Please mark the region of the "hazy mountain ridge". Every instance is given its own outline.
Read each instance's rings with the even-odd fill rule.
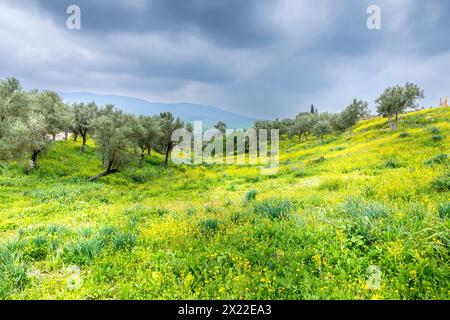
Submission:
[[[137,115],[153,115],[168,111],[188,122],[202,120],[204,128],[210,128],[219,121],[225,122],[228,128],[248,128],[253,126],[255,119],[244,116],[212,106],[190,103],[166,103],[152,102],[142,99],[133,97],[90,93],[82,92],[59,92],[64,101],[71,103],[76,102],[82,102],[87,103],[93,101],[99,105],[113,104],[118,108],[130,113]]]

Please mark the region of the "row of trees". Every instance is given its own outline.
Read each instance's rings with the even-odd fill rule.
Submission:
[[[17,79],[9,78],[0,82],[0,159],[16,159],[28,155],[30,159],[30,168],[35,169],[38,165],[38,155],[48,147],[51,140],[55,140],[57,134],[64,132],[66,140],[71,131],[76,142],[81,137],[82,141],[81,152],[85,151],[89,137],[93,137],[102,156],[105,171],[91,179],[95,179],[115,172],[124,163],[129,154],[129,150],[134,150],[142,165],[146,153],[150,154],[152,148],[165,155],[163,165],[167,166],[170,154],[175,144],[171,139],[171,135],[174,130],[185,127],[192,131],[191,126],[170,113],[162,113],[158,116],[141,116],[137,117],[117,109],[110,105],[99,107],[94,103],[76,103],[72,105],[65,104],[57,93],[49,91],[24,91]]]
[[[307,140],[309,135],[314,134],[317,138],[322,138],[333,131],[338,132],[350,131],[359,120],[369,116],[368,103],[362,100],[354,99],[351,104],[344,108],[343,112],[337,113],[332,113],[324,112],[320,113],[312,104],[310,112],[301,112],[293,119],[288,118],[280,120],[270,121],[258,121],[254,124],[255,129],[280,129],[280,135],[285,135],[289,137],[298,136],[300,142],[303,136]],[[379,116],[387,117],[392,130],[397,128],[399,114],[405,113],[408,109],[413,109],[417,107],[417,102],[420,98],[424,98],[423,92],[417,85],[410,83],[406,83],[405,86],[396,86],[388,88],[382,93],[376,101],[376,110]]]
[[[64,132],[66,140],[71,132],[75,141],[82,138],[81,151],[85,151],[88,139],[93,136],[102,157],[104,171],[91,179],[95,179],[116,172],[130,155],[129,149],[133,151],[142,166],[145,154],[150,154],[152,149],[164,155],[163,165],[167,167],[170,154],[176,142],[172,141],[172,132],[177,129],[185,128],[192,132],[192,125],[187,123],[167,112],[156,116],[136,116],[125,113],[111,105],[99,107],[94,103],[76,103],[72,105],[65,104],[59,95],[50,91],[24,91],[17,79],[9,78],[0,82],[0,159],[17,159],[23,156],[30,156],[30,169],[36,169],[39,155],[59,133]],[[312,105],[309,112],[301,112],[295,118],[271,121],[258,121],[254,124],[255,129],[279,129],[281,135],[308,139],[311,134],[321,138],[333,131],[340,132],[350,130],[360,119],[369,116],[368,103],[355,99],[341,113],[320,112]],[[413,84],[407,82],[405,86],[397,86],[386,89],[376,101],[378,114],[389,118],[392,129],[396,129],[399,114],[415,107],[418,99],[423,97],[423,91]],[[226,124],[220,121],[215,127],[222,133],[226,133]]]
[[[255,124],[255,129],[269,128],[280,130],[280,135],[286,135],[290,138],[294,136],[298,136],[300,142],[303,137],[307,140],[309,135],[313,134],[318,137],[322,138],[333,131],[341,131],[350,130],[357,122],[361,118],[368,116],[369,112],[367,103],[356,99],[340,113],[331,113],[325,112],[319,113],[312,105],[311,112],[301,112],[293,119],[286,119],[271,121],[257,121]]]

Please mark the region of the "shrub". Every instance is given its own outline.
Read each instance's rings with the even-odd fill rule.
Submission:
[[[441,219],[446,219],[450,217],[450,202],[445,202],[443,203],[442,203],[437,206],[437,210],[438,214]]]
[[[450,191],[450,173],[446,174],[437,178],[432,182],[432,186],[435,190],[444,192],[445,191]]]
[[[410,136],[411,135],[407,132],[404,132],[400,134],[399,137],[400,138],[405,138]]]
[[[434,126],[435,127],[431,127],[430,130],[430,132],[433,134],[438,134],[440,133],[440,129],[439,128]]]
[[[248,203],[255,200],[256,199],[257,191],[253,189],[248,191],[247,192],[244,197],[244,203]]]
[[[24,250],[24,254],[28,257],[34,260],[43,260],[47,257],[48,251],[49,243],[46,237],[42,235],[37,235],[39,236],[34,237],[30,242],[25,248]]]
[[[326,161],[326,158],[322,156],[319,156],[321,157],[312,160],[311,163],[312,164],[318,164],[323,162]]]
[[[205,234],[212,234],[216,232],[218,230],[219,226],[219,221],[216,219],[212,218],[208,218],[208,219],[201,220],[199,223],[200,229],[201,232]]]
[[[67,232],[68,231],[66,227],[59,225],[53,224],[49,224],[46,229],[49,234],[63,234]]]
[[[294,170],[294,177],[299,178],[304,177],[308,175],[305,169],[303,168],[298,168]]]
[[[365,203],[356,199],[351,198],[346,200],[344,204],[344,211],[348,214],[354,217],[366,217],[372,219],[376,219],[387,216],[390,210],[383,205],[377,202]]]
[[[448,162],[448,158],[447,154],[440,154],[426,161],[425,162],[426,165],[442,164],[446,164]]]
[[[0,250],[0,299],[7,299],[14,293],[18,291],[23,289],[28,282],[27,271],[27,265],[22,256],[21,253],[15,251],[11,248],[5,247]]]
[[[82,265],[91,263],[94,259],[96,257],[100,255],[102,251],[103,247],[103,240],[92,238],[94,239],[83,240],[78,243],[72,243],[65,247],[63,257],[66,260],[70,262]]]
[[[128,231],[123,231],[125,232],[120,232],[116,234],[113,238],[112,242],[113,246],[113,249],[117,251],[122,250],[130,250],[134,247],[135,247],[137,243],[137,239],[136,235],[132,232]]]
[[[351,235],[350,242],[353,245],[369,245],[379,239],[385,232],[382,231],[383,225],[383,218],[388,216],[390,212],[388,208],[378,203],[364,203],[360,202],[356,199],[348,199],[344,205],[344,211],[352,217],[348,230]]]
[[[161,175],[160,174],[156,169],[152,168],[148,168],[144,169],[130,169],[126,172],[128,176],[133,182],[141,184],[146,183],[159,177]]]
[[[294,209],[294,205],[290,200],[273,198],[258,202],[254,204],[254,210],[257,215],[269,217],[274,219],[277,218],[283,218],[288,214]]]
[[[401,163],[397,160],[393,158],[391,158],[386,161],[383,166],[386,168],[395,169],[395,168],[399,168],[401,167]]]
[[[433,142],[439,142],[445,139],[444,138],[442,135],[433,135],[435,136],[431,136],[433,137],[431,138]]]
[[[99,235],[104,242],[110,242],[118,232],[118,230],[116,227],[112,226],[102,226],[99,231]]]

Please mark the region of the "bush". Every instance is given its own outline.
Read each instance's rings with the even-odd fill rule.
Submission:
[[[311,164],[318,164],[323,162],[326,161],[326,158],[322,156],[321,157],[314,159],[311,161]]]
[[[117,251],[122,250],[130,250],[137,245],[137,238],[135,234],[131,232],[127,231],[123,231],[125,232],[120,232],[116,234],[113,238],[112,242],[113,246],[113,249]]]
[[[404,132],[400,134],[399,137],[400,138],[405,138],[410,136],[411,135],[407,132]]]
[[[269,199],[258,202],[254,204],[254,210],[257,215],[268,217],[275,219],[278,218],[282,218],[289,214],[294,208],[294,204],[289,200],[273,198],[274,199]]]
[[[386,161],[383,166],[386,168],[395,169],[395,168],[399,168],[401,167],[401,163],[397,160],[392,158]]]
[[[201,220],[199,223],[200,231],[205,234],[212,234],[216,232],[218,230],[219,226],[219,222],[218,220],[213,218],[208,218],[210,219]]]
[[[107,226],[102,226],[99,231],[99,234],[103,240],[107,240],[105,241],[111,240],[118,231],[117,227],[105,225]]]
[[[434,134],[438,134],[440,133],[440,129],[437,127],[431,127],[430,130],[431,133]]]
[[[435,190],[443,192],[446,191],[450,191],[450,173],[446,174],[437,178],[432,182],[432,186]]]
[[[15,251],[10,248],[5,247],[0,250],[0,300],[4,299],[8,299],[11,295],[19,290],[22,290],[28,282],[27,271],[27,265],[22,256],[21,253]]]
[[[355,199],[348,199],[344,204],[344,211],[352,217],[348,230],[351,236],[350,244],[360,246],[364,244],[369,245],[380,239],[385,232],[382,230],[383,226],[383,218],[388,217],[390,213],[389,209],[383,205],[378,203],[363,203]]]
[[[304,168],[299,168],[294,170],[294,177],[299,178],[307,176],[308,174]]]
[[[377,202],[365,203],[357,199],[347,199],[344,205],[344,211],[348,214],[354,217],[366,217],[372,219],[377,219],[383,217],[389,216],[389,209],[383,205]]]
[[[42,235],[38,235],[30,241],[30,242],[26,247],[24,251],[25,255],[30,258],[34,260],[43,260],[47,257],[49,244],[47,239],[46,237]]]
[[[448,158],[447,154],[440,154],[426,161],[425,162],[426,165],[442,164],[446,164],[448,162]]]
[[[128,176],[133,182],[141,184],[146,183],[159,177],[161,175],[160,174],[156,169],[152,168],[148,168],[144,169],[128,169],[126,173]]]
[[[244,197],[244,203],[248,203],[255,200],[256,199],[257,191],[253,189],[248,191],[247,192]]]
[[[441,135],[436,135],[432,136],[432,141],[435,142],[440,142],[444,140],[444,137]]]
[[[74,243],[70,244],[66,247],[65,247],[63,256],[64,260],[80,265],[92,263],[95,257],[99,256],[102,252],[103,246],[103,240],[92,238],[94,239],[83,240],[78,243]]]

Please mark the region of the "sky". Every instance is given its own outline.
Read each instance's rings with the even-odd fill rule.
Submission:
[[[414,82],[424,89],[425,97],[419,104],[424,107],[436,106],[441,98],[450,96],[450,0],[349,0],[345,1],[325,0],[154,0],[54,0],[0,0],[0,78],[17,77],[26,89],[36,88],[68,92],[88,92],[132,96],[156,102],[189,102],[216,106],[229,111],[260,119],[292,117],[299,112],[309,110],[312,103],[321,111],[338,112],[356,98],[368,101],[370,109],[375,110],[375,100],[386,87],[407,82]],[[66,27],[67,7],[72,4],[79,5],[81,12],[81,30],[70,30]],[[366,22],[369,17],[367,9],[371,4],[380,7],[381,30],[368,30]]]

